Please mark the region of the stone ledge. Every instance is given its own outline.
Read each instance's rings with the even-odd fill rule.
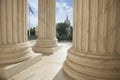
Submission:
[[[25,61],[19,63],[13,64],[8,65],[0,68],[0,77],[1,79],[0,80],[7,80],[11,78],[13,76],[22,71],[36,63],[40,61],[42,57],[42,54],[39,53],[39,54],[36,53],[33,57]]]

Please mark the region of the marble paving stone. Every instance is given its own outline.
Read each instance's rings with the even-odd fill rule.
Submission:
[[[48,56],[44,56],[40,62],[32,66],[18,74],[12,77],[10,80],[53,80],[55,77],[59,72],[63,65],[63,63],[65,60],[67,55],[67,51],[68,49],[71,45],[71,43],[69,42],[63,42],[59,44],[63,45],[62,46],[61,49],[60,49],[53,54]],[[34,44],[32,45],[34,45],[35,41],[34,41],[30,43]]]
[[[32,58],[27,60],[23,62],[17,63],[10,65],[4,66],[0,68],[0,77],[3,78],[9,79],[12,75],[13,76],[22,71],[34,64],[40,61],[42,56],[43,55],[39,54],[36,53]],[[0,80],[1,80],[1,79],[0,78]]]

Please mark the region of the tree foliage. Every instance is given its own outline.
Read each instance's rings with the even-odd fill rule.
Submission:
[[[58,23],[56,26],[56,31],[57,35],[56,33],[58,40],[72,40],[72,27],[65,23]]]
[[[30,35],[34,35],[35,36],[36,35],[35,32],[36,34],[35,30],[35,26],[34,28],[30,28]]]
[[[38,37],[36,36],[36,31],[35,31],[36,28],[34,27],[33,28],[30,28],[30,30],[28,30],[28,38],[29,40],[33,40],[36,39]],[[30,32],[29,32],[30,31]]]

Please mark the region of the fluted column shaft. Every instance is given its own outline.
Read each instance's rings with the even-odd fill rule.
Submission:
[[[120,12],[120,1],[118,0],[74,0],[74,26],[73,41],[73,45],[68,51],[68,56],[63,68],[66,73],[73,78],[79,80],[118,80],[120,79],[119,75],[120,75],[120,33],[120,26],[119,28],[120,18],[119,16]]]
[[[55,48],[56,47],[57,47],[56,33],[56,29],[55,18],[56,15],[55,12],[56,14],[55,9],[56,11],[55,5],[56,3],[55,2],[57,1],[53,0],[39,0],[39,24],[37,29],[38,33],[38,39],[36,44],[33,49],[35,52],[51,53],[53,53]]]
[[[30,45],[27,41],[27,18],[26,20],[27,16],[27,0],[0,0],[0,65],[3,64],[15,63],[21,61],[25,60],[29,58],[33,55],[32,48],[31,50]]]

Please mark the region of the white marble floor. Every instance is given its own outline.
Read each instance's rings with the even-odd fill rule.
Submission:
[[[65,61],[67,55],[67,51],[69,48],[70,46],[71,48],[71,43],[69,42],[61,42],[60,45],[61,43],[61,48],[51,55],[47,56],[43,56],[42,60],[38,63],[37,63],[34,65],[33,65],[27,69],[12,77],[10,80],[66,80],[61,77],[62,76],[64,75],[61,75],[62,71],[63,62]],[[36,41],[30,41],[34,46],[35,42]],[[60,76],[59,74],[60,72]]]

